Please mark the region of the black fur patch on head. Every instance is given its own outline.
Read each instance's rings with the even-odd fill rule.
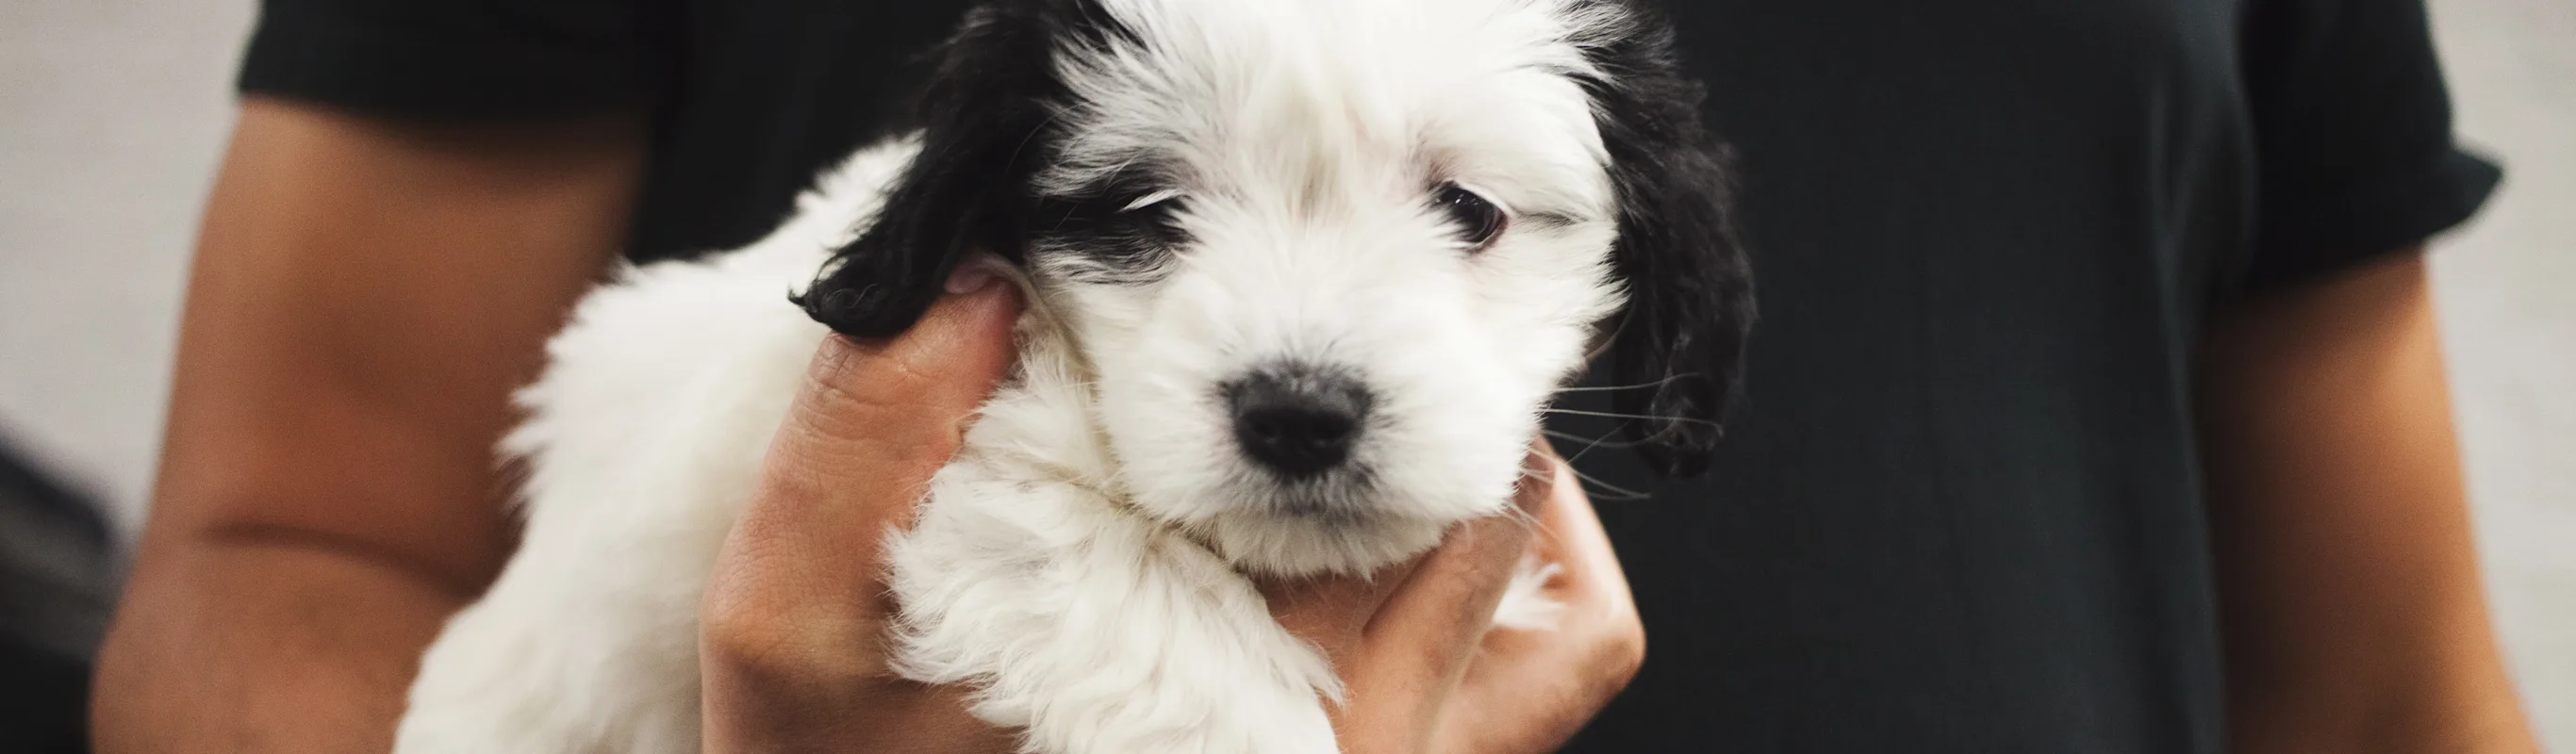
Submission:
[[[1591,95],[1620,208],[1612,266],[1627,288],[1628,304],[1614,324],[1609,356],[1621,383],[1652,386],[1615,392],[1612,406],[1620,413],[1648,417],[1628,422],[1621,431],[1651,466],[1669,476],[1689,476],[1704,470],[1722,433],[1720,422],[1740,389],[1743,354],[1755,315],[1750,260],[1738,240],[1732,214],[1732,155],[1702,124],[1703,87],[1684,74],[1675,55],[1670,24],[1630,2],[1600,0],[1617,6],[1630,18],[1626,28],[1580,42],[1584,53],[1602,74],[1578,78]]]
[[[1174,182],[1151,166],[1138,165],[1101,179],[1068,195],[1040,197],[1036,203],[1029,235],[1033,253],[1060,253],[1077,255],[1082,266],[1067,270],[1072,279],[1088,282],[1117,283],[1150,279],[1166,268],[1176,249],[1190,240],[1177,219],[1187,206],[1187,197],[1165,193]]]
[[[1092,0],[1017,0],[982,4],[968,14],[956,33],[936,51],[929,82],[913,113],[921,140],[919,151],[888,192],[881,209],[860,237],[841,249],[810,288],[790,298],[816,320],[843,334],[864,337],[891,336],[908,328],[940,293],[945,280],[968,254],[981,249],[1022,264],[1037,206],[1027,187],[1058,139],[1053,115],[1071,95],[1052,68],[1058,44],[1098,44],[1112,35],[1132,36]]]

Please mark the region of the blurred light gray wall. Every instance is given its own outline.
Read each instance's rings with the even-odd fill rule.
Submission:
[[[2576,0],[2431,0],[2436,33],[2450,79],[2464,141],[2504,160],[2509,176],[2498,196],[2472,224],[2436,246],[2435,281],[2478,534],[2499,631],[2535,722],[2553,751],[2576,752]]]
[[[188,246],[232,113],[227,84],[253,10],[246,0],[8,0],[0,3],[0,431],[111,500],[121,526],[139,523],[152,472]],[[2535,721],[2556,750],[2576,752],[2576,0],[2432,0],[2466,141],[2506,160],[2511,174],[2499,198],[2472,226],[2437,245],[2436,276],[2477,520],[2500,630]]]

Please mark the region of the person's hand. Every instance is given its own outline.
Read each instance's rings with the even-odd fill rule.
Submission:
[[[1346,701],[1331,712],[1345,754],[1513,754],[1554,751],[1628,684],[1644,659],[1644,634],[1629,589],[1601,525],[1566,465],[1542,441],[1536,445],[1515,503],[1527,517],[1494,517],[1462,524],[1434,551],[1415,563],[1366,579],[1340,578],[1268,585],[1273,612],[1291,631],[1325,649],[1346,684]],[[1564,569],[1545,586],[1545,594],[1565,607],[1552,631],[1489,630],[1489,622],[1521,557],[1530,551]]]
[[[1014,736],[986,725],[965,712],[963,689],[925,686],[903,680],[892,671],[883,648],[894,609],[885,586],[881,550],[887,531],[907,524],[929,480],[957,451],[968,419],[1005,373],[1014,355],[1010,329],[1020,306],[1011,286],[993,276],[967,274],[950,285],[970,291],[943,297],[905,334],[886,342],[856,342],[837,336],[825,339],[769,452],[758,488],[722,550],[703,605],[700,637],[705,751],[712,754],[820,751],[1005,753],[1017,750]]]
[[[1012,356],[1009,329],[1019,307],[1008,285],[995,284],[940,300],[910,331],[892,341],[859,343],[836,337],[823,344],[767,458],[759,487],[719,557],[702,611],[701,650],[705,752],[837,751],[998,753],[1016,751],[1016,735],[984,724],[965,711],[966,689],[909,683],[890,669],[883,642],[895,610],[883,581],[882,545],[886,531],[906,525],[930,477],[956,453],[967,420],[1007,369]],[[1531,520],[1500,517],[1463,525],[1428,556],[1370,579],[1326,579],[1273,589],[1273,606],[1285,626],[1325,648],[1349,685],[1346,703],[1332,710],[1346,753],[1546,751],[1570,735],[1625,683],[1642,655],[1642,637],[1625,584],[1587,503],[1556,460],[1541,449],[1517,502]],[[1566,568],[1547,590],[1567,607],[1555,632],[1484,631],[1517,560],[1533,548]]]

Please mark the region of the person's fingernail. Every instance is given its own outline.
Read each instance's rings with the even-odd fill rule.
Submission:
[[[945,290],[952,294],[965,294],[980,291],[996,283],[1000,278],[998,267],[1001,262],[985,255],[977,255],[959,264],[946,283]]]

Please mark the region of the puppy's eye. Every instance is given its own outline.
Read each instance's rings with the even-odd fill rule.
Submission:
[[[1434,199],[1435,208],[1445,213],[1457,226],[1470,251],[1480,251],[1491,245],[1504,229],[1508,219],[1501,209],[1480,195],[1453,183],[1443,183]]]

